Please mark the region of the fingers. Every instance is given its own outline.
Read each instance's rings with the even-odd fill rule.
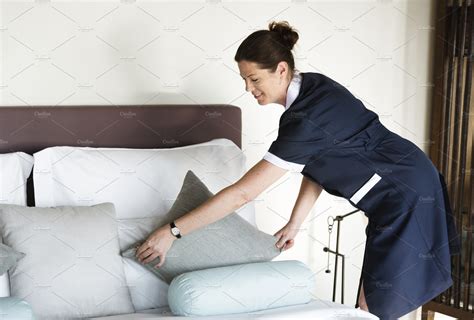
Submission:
[[[276,237],[280,237],[282,234],[283,229],[281,229],[275,233],[274,236]]]
[[[135,255],[137,257],[144,251],[149,247],[145,246],[145,244],[140,245],[136,250]]]
[[[282,251],[290,249],[292,246],[293,248],[294,242],[294,241],[295,240],[291,239],[287,241],[284,246]]]
[[[282,239],[277,243],[277,247],[281,249],[281,251],[287,250],[287,249],[291,248],[294,244],[294,239],[288,239],[283,241]]]
[[[277,241],[276,246],[276,247],[281,249],[284,245],[286,241],[287,240],[283,237],[282,237]]]
[[[149,246],[146,240],[136,251],[136,257],[140,256],[142,253],[149,249]]]
[[[276,245],[277,248],[281,248],[286,240],[285,239],[285,235],[284,228],[283,228],[279,230],[274,236],[278,238],[278,240],[275,245]]]
[[[166,258],[165,255],[161,255],[163,256],[160,256],[160,260],[159,264],[155,265],[155,268],[160,268],[164,263]]]
[[[141,263],[145,264],[150,262],[163,254],[159,252],[155,252],[150,248],[147,249],[147,250],[143,252],[138,256],[137,255],[137,260]]]
[[[141,262],[144,264],[146,264],[152,261],[156,258],[160,256],[160,253],[156,252],[154,252]]]
[[[142,260],[149,256],[152,252],[151,248],[147,247],[144,247],[144,250],[143,248],[139,254],[139,250],[137,250],[136,255],[137,260],[141,262],[142,262]],[[142,247],[144,246],[143,244]]]

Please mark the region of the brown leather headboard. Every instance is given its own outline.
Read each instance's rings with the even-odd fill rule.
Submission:
[[[57,107],[0,107],[0,153],[23,151],[31,154],[44,148],[54,146],[124,147],[131,148],[166,148],[193,144],[208,141],[214,138],[228,138],[241,148],[241,109],[231,105],[148,105],[146,106],[79,106]]]
[[[231,105],[147,105],[145,106],[83,106],[51,107],[0,107],[0,153],[22,151],[31,154],[47,147],[56,146],[122,147],[127,148],[166,148],[189,145],[208,141],[215,138],[226,138],[232,140],[237,146],[241,147],[241,109]],[[33,205],[31,178],[28,184],[28,204]]]

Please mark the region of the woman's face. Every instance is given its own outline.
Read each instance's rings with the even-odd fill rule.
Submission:
[[[288,86],[290,81],[288,78],[288,68],[286,62],[280,62],[277,67],[274,73],[267,69],[260,69],[256,63],[243,60],[238,63],[241,76],[245,82],[245,90],[251,93],[260,105],[263,105],[271,103],[277,103],[284,106],[286,102],[286,95]]]

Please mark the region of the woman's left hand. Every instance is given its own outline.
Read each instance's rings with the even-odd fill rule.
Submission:
[[[164,225],[153,232],[136,251],[136,256],[139,262],[145,264],[153,260],[158,257],[160,257],[160,262],[154,267],[161,267],[165,261],[167,252],[176,238],[171,234],[170,227],[169,225]]]
[[[291,221],[289,221],[284,227],[274,234],[279,240],[277,241],[276,246],[278,248],[282,251],[290,249],[294,244],[294,239],[296,236],[299,230],[300,225]]]

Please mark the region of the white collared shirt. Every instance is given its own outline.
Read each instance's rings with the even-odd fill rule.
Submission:
[[[294,75],[288,87],[286,97],[285,110],[287,110],[295,100],[299,93],[301,86],[301,80],[302,78],[300,73],[295,70]],[[286,161],[267,151],[263,158],[264,159],[277,166],[291,171],[301,172],[305,165]]]
[[[292,79],[288,87],[286,97],[285,110],[289,108],[289,107],[294,101],[298,95],[300,90],[301,84],[301,74],[297,71],[295,71]]]

